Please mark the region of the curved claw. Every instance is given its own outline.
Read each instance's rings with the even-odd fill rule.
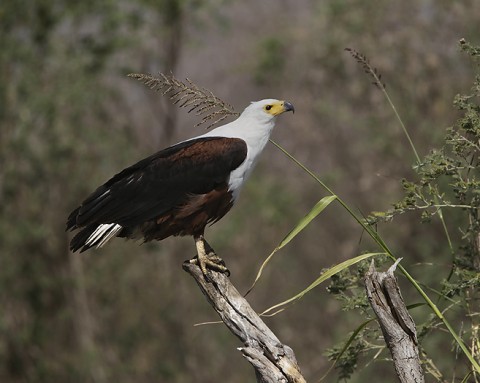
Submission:
[[[214,263],[216,266],[212,268],[222,273],[225,273],[229,278],[231,274],[230,271],[226,266],[225,261],[220,257],[215,254],[213,250],[208,253],[207,257],[209,261],[209,265],[211,266],[210,263]]]
[[[224,261],[218,256],[215,253],[202,237],[195,238],[197,249],[197,256],[188,261],[189,263],[198,265],[200,267],[203,274],[206,280],[209,280],[207,273],[207,268],[219,272],[224,273],[228,276],[230,276],[230,272],[226,266]],[[208,250],[208,255],[206,250],[206,246]]]

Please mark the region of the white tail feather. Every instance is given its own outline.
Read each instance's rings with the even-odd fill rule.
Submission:
[[[114,223],[109,224],[102,224],[98,226],[94,232],[90,235],[85,244],[89,246],[96,246],[98,248],[102,247],[106,242],[117,235],[119,231],[123,228],[122,226]]]

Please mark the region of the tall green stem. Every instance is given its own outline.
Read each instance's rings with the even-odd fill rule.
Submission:
[[[375,231],[353,212],[351,208],[308,168],[300,162],[282,147],[274,141],[270,140],[272,143],[297,165],[301,168],[326,190],[329,194],[336,196],[336,199],[340,204],[362,227],[386,254],[394,261],[397,259],[384,241]],[[453,337],[460,348],[469,360],[476,371],[480,374],[480,365],[474,358],[459,336],[435,304],[412,276],[407,271],[401,264],[397,267],[404,275],[408,281],[412,284],[435,314],[444,324]]]

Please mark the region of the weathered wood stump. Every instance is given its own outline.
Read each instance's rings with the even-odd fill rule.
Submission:
[[[391,353],[397,375],[401,383],[424,383],[424,376],[420,362],[415,324],[408,312],[400,292],[397,280],[393,274],[400,259],[386,272],[376,272],[373,260],[365,279],[366,291],[370,303],[377,317],[386,343]]]
[[[301,373],[292,349],[281,343],[276,336],[266,325],[245,299],[231,283],[228,277],[224,274],[216,272],[208,271],[208,282],[198,266],[188,263],[184,263],[183,267],[196,281],[202,292],[230,331],[240,339],[245,346],[237,348],[254,367],[258,382],[267,383],[302,383],[306,382]]]

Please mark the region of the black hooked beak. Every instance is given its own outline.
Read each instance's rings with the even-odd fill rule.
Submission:
[[[292,111],[294,114],[295,110],[293,104],[292,104],[289,102],[285,101],[283,107],[284,107],[284,111],[286,112],[288,111]]]

